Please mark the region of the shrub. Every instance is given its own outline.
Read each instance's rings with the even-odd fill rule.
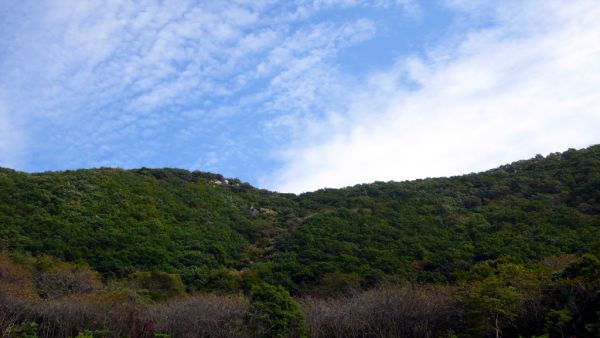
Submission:
[[[196,295],[191,297],[176,299],[163,303],[150,306],[142,316],[155,324],[155,329],[171,337],[190,337],[240,338],[248,336],[243,320],[248,311],[248,303],[246,299],[236,296]]]
[[[332,299],[304,298],[301,302],[311,337],[424,337],[443,336],[452,326],[454,316],[458,316],[457,309],[452,307],[452,290],[444,287],[433,287],[405,285],[400,287],[396,286],[384,286],[355,295],[351,297]]]
[[[163,301],[173,297],[180,296],[185,293],[185,287],[182,282],[180,277],[177,275],[164,272],[135,272],[128,277],[128,284],[135,289],[138,289],[140,294],[147,296],[154,301]]]
[[[259,282],[251,285],[249,292],[251,307],[247,317],[247,322],[252,332],[261,337],[302,337],[306,336],[304,318],[298,304],[289,294],[285,289],[279,286],[274,286],[263,282]]]

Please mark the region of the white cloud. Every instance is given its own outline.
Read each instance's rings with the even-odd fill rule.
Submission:
[[[442,44],[424,57],[414,57],[399,61],[393,68],[369,76],[364,85],[349,89],[349,108],[310,125],[280,157],[284,162],[283,169],[273,177],[262,180],[266,185],[281,191],[301,192],[326,187],[339,187],[378,180],[399,180],[460,174],[488,169],[507,162],[573,147],[582,147],[600,142],[600,31],[600,4],[595,1],[561,2],[539,0],[524,2],[503,2],[490,9],[495,21],[493,26],[466,34],[460,39],[453,39],[453,44]],[[483,6],[466,6],[464,1],[451,1],[463,10],[482,10]]]
[[[9,109],[3,98],[1,91],[0,94],[0,167],[7,167],[12,168],[17,167],[20,163],[20,152],[23,146],[23,137],[21,132],[21,128],[17,127],[16,122],[11,116]]]
[[[333,61],[341,50],[370,38],[376,32],[373,23],[359,17],[329,19],[318,16],[319,11],[360,6],[396,6],[390,1],[296,1],[292,2],[258,1],[213,2],[207,1],[161,1],[135,2],[119,0],[105,1],[73,1],[51,0],[41,5],[32,0],[14,1],[0,10],[0,33],[7,38],[0,42],[0,89],[5,90],[11,106],[19,107],[19,116],[31,137],[27,156],[36,151],[47,156],[61,166],[89,166],[117,153],[127,161],[122,166],[135,166],[149,156],[148,142],[138,142],[137,132],[145,138],[160,132],[158,127],[146,128],[142,123],[158,111],[165,116],[164,124],[171,124],[170,134],[199,135],[192,130],[203,130],[215,120],[252,113],[259,130],[247,133],[276,133],[275,128],[264,127],[268,119],[292,120],[298,116],[317,115],[328,102],[320,93],[340,90],[339,73]],[[203,111],[202,117],[190,118],[186,111]],[[407,7],[410,1],[399,1],[397,5]],[[41,140],[40,132],[50,134],[46,140]],[[163,132],[164,143],[169,143],[168,134]]]

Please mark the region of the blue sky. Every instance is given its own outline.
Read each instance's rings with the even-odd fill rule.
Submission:
[[[268,189],[297,192],[369,182],[453,175],[482,170],[527,157],[600,143],[600,3],[594,1],[377,0],[219,1],[127,1],[7,0],[0,2],[0,126],[0,165],[30,172],[106,166],[128,168],[143,167],[174,167],[222,173]]]

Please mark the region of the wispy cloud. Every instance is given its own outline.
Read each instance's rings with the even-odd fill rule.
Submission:
[[[11,117],[7,106],[3,98],[2,92],[0,92],[0,166],[13,167],[20,165],[21,158],[18,157],[23,144],[22,136],[17,127],[15,121]]]
[[[0,68],[3,73],[0,85],[28,127],[22,132],[34,135],[26,146],[30,160],[29,169],[106,165],[135,166],[168,162],[155,159],[158,153],[170,153],[172,148],[191,147],[177,142],[193,142],[198,147],[183,151],[185,158],[168,164],[186,166],[202,162],[202,156],[213,151],[206,138],[235,138],[237,145],[248,141],[230,125],[241,119],[253,124],[266,133],[287,133],[272,126],[293,116],[319,115],[326,101],[320,93],[334,90],[340,83],[334,59],[339,51],[370,38],[377,31],[373,22],[360,16],[332,19],[317,17],[323,11],[367,7],[396,8],[407,11],[415,5],[408,1],[301,1],[280,3],[271,1],[202,2],[192,1],[161,2],[113,1],[48,1],[43,4],[31,1],[7,1],[0,14],[7,24],[0,27],[6,47],[0,53]]]
[[[7,0],[0,3],[0,154],[0,165],[34,171],[95,166],[172,166],[215,171],[254,180],[263,172],[262,186],[285,191],[300,191],[372,181],[456,174],[487,168],[531,155],[599,142],[599,50],[599,5],[594,2],[439,0],[428,13],[429,2],[403,0],[191,1],[58,1]],[[420,37],[427,21],[434,29]],[[397,60],[384,66],[372,60]]]
[[[327,187],[337,187],[378,180],[399,180],[452,175],[487,169],[514,160],[571,147],[581,147],[600,142],[600,43],[600,5],[594,1],[561,2],[541,1],[481,2],[481,6],[468,6],[464,1],[447,1],[453,8],[464,11],[466,16],[489,15],[492,20],[487,26],[454,36],[427,51],[426,55],[399,59],[394,67],[368,75],[363,84],[352,88],[346,98],[351,104],[306,127],[303,134],[296,135],[295,144],[282,152],[283,169],[276,176],[264,180],[265,184],[278,190],[298,192]]]

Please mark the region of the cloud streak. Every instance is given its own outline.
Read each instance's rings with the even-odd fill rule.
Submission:
[[[49,1],[42,4],[31,1],[10,1],[3,6],[1,13],[5,25],[0,27],[6,47],[0,51],[0,68],[3,74],[0,86],[27,126],[23,133],[33,135],[26,144],[28,163],[22,168],[34,170],[105,165],[131,166],[148,165],[190,166],[202,162],[203,153],[214,163],[212,142],[229,141],[230,146],[240,148],[220,152],[234,154],[242,152],[242,144],[254,141],[231,126],[239,119],[259,127],[253,133],[284,134],[285,123],[273,129],[271,120],[286,120],[282,115],[296,116],[319,115],[326,100],[316,93],[328,91],[339,83],[334,58],[342,50],[370,38],[377,30],[370,20],[359,16],[333,20],[318,17],[323,11],[371,7],[408,9],[408,2],[333,1],[261,2],[248,1],[222,2],[185,1],[169,2],[150,1],[141,3],[121,0],[107,1]],[[182,148],[181,159],[173,161],[163,155]]]
[[[280,153],[284,166],[274,177],[262,182],[280,191],[302,192],[325,187],[341,187],[365,182],[408,179],[454,175],[488,169],[507,162],[570,147],[581,147],[600,142],[600,96],[598,92],[600,83],[600,29],[600,5],[593,1],[565,2],[542,1],[487,3],[483,6],[466,6],[459,0],[448,4],[470,16],[490,15],[493,24],[451,37],[426,51],[425,55],[398,59],[393,67],[369,75],[362,85],[356,86],[347,97],[350,104],[346,109],[331,114],[304,130],[303,136],[296,136],[295,143]]]
[[[0,165],[32,171],[102,166],[165,166],[214,171],[248,180],[260,186],[295,192],[381,180],[396,180],[455,174],[486,169],[516,159],[598,142],[600,72],[598,68],[599,6],[593,1],[564,2],[544,1],[479,1],[445,0],[433,3],[404,0],[326,0],[209,2],[205,1],[58,1],[7,0],[0,5]]]

